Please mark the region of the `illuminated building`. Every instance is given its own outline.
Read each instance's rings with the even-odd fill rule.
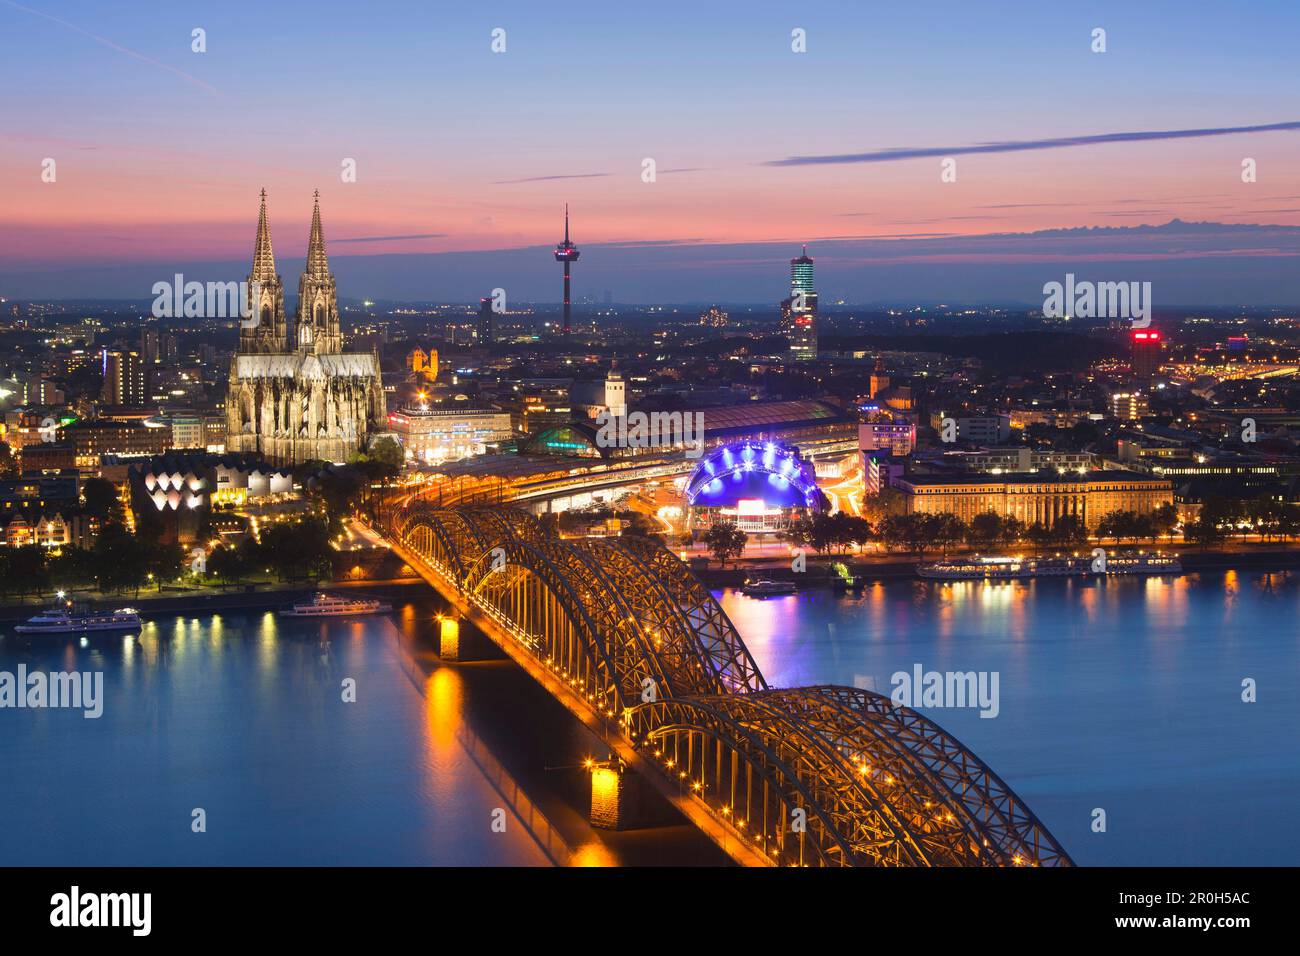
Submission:
[[[1149,413],[1149,401],[1146,394],[1138,390],[1128,390],[1110,394],[1111,415],[1117,419],[1132,421],[1140,419]]]
[[[555,260],[563,263],[563,321],[562,332],[567,335],[571,332],[571,303],[570,274],[571,264],[579,259],[580,253],[575,244],[570,241],[568,207],[566,203],[565,210],[565,233],[563,242],[558,245],[554,251]]]
[[[612,367],[610,371],[603,379],[577,379],[569,387],[570,405],[574,414],[593,418],[601,412],[607,412],[615,417],[625,415],[627,411],[626,396],[626,383],[621,374]]]
[[[1161,362],[1162,336],[1159,330],[1153,329],[1134,330],[1131,333],[1131,364],[1135,380],[1139,383],[1146,384],[1158,373]]]
[[[968,416],[954,418],[956,440],[984,445],[996,445],[1006,442],[1011,436],[1011,417],[1007,415],[992,415],[988,416]],[[941,411],[931,415],[930,424],[942,437],[944,428],[943,421],[950,416]]]
[[[428,381],[433,381],[437,379],[439,359],[437,349],[431,349],[426,351],[418,346],[408,354],[406,362],[408,368],[414,373],[421,376]]]
[[[104,349],[102,353],[102,371],[103,379],[101,398],[105,404],[120,406],[140,406],[145,404],[145,378],[143,361],[139,352]]]
[[[890,386],[891,379],[884,369],[881,357],[877,356],[869,381],[869,387],[868,398],[875,399]]]
[[[494,299],[490,297],[480,299],[480,306],[477,316],[476,337],[480,346],[491,346],[495,341],[495,320],[496,314],[493,309]]]
[[[812,465],[803,459],[795,446],[773,441],[741,441],[720,446],[701,459],[690,475],[684,490],[688,511],[688,525],[697,531],[718,523],[734,523],[740,530],[753,534],[775,534],[786,530],[794,519],[804,514],[824,510],[824,498],[817,486]]]
[[[859,447],[862,452],[883,452],[895,456],[908,456],[914,451],[916,443],[916,427],[913,423],[895,415],[881,407],[877,402],[859,402],[858,409],[860,420],[858,425]]]
[[[1013,517],[1028,525],[1038,522],[1049,525],[1063,515],[1077,515],[1089,529],[1095,528],[1103,516],[1114,511],[1131,511],[1141,514],[1150,513],[1173,500],[1173,483],[1168,480],[1125,471],[1105,470],[1083,474],[1049,475],[1027,474],[946,476],[942,475],[907,475],[895,479],[892,486],[903,493],[908,513],[952,513],[967,523],[979,514],[991,511],[1003,517]]]
[[[126,471],[131,509],[139,522],[145,514],[156,514],[162,518],[162,541],[190,543],[214,505],[243,507],[281,502],[296,497],[291,471],[267,463],[262,457],[251,454],[213,454],[194,450],[159,455],[131,464]]]
[[[510,413],[496,409],[472,409],[453,407],[408,407],[388,415],[389,426],[405,450],[408,457],[425,462],[438,462],[481,455],[513,437]]]
[[[77,422],[58,429],[59,440],[73,445],[75,466],[84,474],[95,474],[99,472],[102,456],[108,454],[131,455],[155,455],[165,451],[171,447],[172,433],[170,428],[149,426],[135,421],[98,420],[89,422]]]
[[[817,355],[817,296],[814,279],[814,260],[806,255],[806,245],[800,256],[790,260],[790,284],[791,296],[781,302],[781,329],[788,339],[791,358],[796,361],[805,361],[815,359]]]
[[[227,428],[225,447],[234,452],[261,454],[277,464],[296,464],[311,461],[341,462],[368,445],[371,435],[387,418],[377,354],[343,352],[335,279],[330,270],[323,236],[318,195],[314,204],[304,272],[300,278],[298,312],[290,343],[285,313],[283,285],[275,269],[263,189],[252,269],[247,282],[257,295],[249,304],[258,321],[241,323],[239,347],[232,360],[226,404]]]

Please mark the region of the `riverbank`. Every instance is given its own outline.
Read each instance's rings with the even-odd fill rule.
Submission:
[[[223,610],[274,609],[306,598],[319,590],[353,590],[382,597],[399,597],[413,586],[425,584],[419,577],[375,581],[351,581],[329,582],[322,585],[301,582],[279,585],[238,585],[225,590],[205,589],[180,592],[148,592],[137,596],[109,595],[76,593],[70,597],[80,601],[88,601],[97,606],[131,606],[151,614],[180,613],[208,614]],[[0,622],[22,621],[30,617],[38,610],[50,604],[51,598],[47,595],[42,598],[20,603],[0,606]]]
[[[788,558],[741,560],[737,566],[695,569],[696,575],[710,588],[740,587],[746,579],[759,577],[773,580],[794,581],[806,587],[829,587],[832,581],[829,563],[842,562],[859,581],[869,582],[914,578],[919,565],[940,560],[937,554],[926,558],[874,555],[868,561],[856,556],[834,556],[824,559],[809,560],[806,572],[793,572]],[[1300,547],[1271,547],[1266,549],[1215,551],[1190,550],[1173,545],[1163,545],[1162,549],[1179,554],[1184,573],[1236,570],[1263,572],[1300,570]],[[1128,550],[1111,547],[1109,551]]]

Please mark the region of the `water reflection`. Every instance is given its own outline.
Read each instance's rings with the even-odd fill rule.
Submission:
[[[979,754],[1023,796],[1081,863],[1134,865],[1283,864],[1300,857],[1300,825],[1291,812],[1289,795],[1300,788],[1300,750],[1279,743],[1279,728],[1300,726],[1300,630],[1293,624],[1300,605],[1300,575],[1227,572],[1168,577],[1030,581],[998,584],[891,581],[868,585],[859,595],[834,598],[812,591],[774,601],[753,599],[729,589],[719,596],[770,683],[778,687],[837,682],[890,693],[892,674],[920,664],[941,671],[998,671],[1002,707],[997,719],[981,719],[975,710],[937,710],[928,714]],[[1105,806],[1114,826],[1105,840],[1089,831],[1091,808]],[[1241,702],[1241,679],[1255,676],[1270,692],[1255,705]]]

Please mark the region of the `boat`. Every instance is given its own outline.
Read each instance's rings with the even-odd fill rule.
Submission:
[[[47,609],[14,628],[17,633],[30,634],[42,633],[61,634],[132,630],[139,629],[143,623],[137,611],[130,607],[109,611],[94,611],[69,605]]]
[[[839,591],[847,591],[859,589],[862,583],[856,576],[851,573],[846,565],[840,562],[836,562],[831,565],[830,583],[832,588]]]
[[[323,592],[316,592],[310,601],[301,602],[280,610],[279,615],[285,617],[330,617],[353,616],[392,612],[391,605],[369,598],[345,598]]]
[[[793,582],[762,579],[751,580],[747,579],[742,586],[742,592],[747,595],[757,597],[788,595],[796,593],[796,587]]]
[[[1114,555],[1098,554],[1103,549],[1097,549],[1092,554],[1048,557],[996,556],[980,556],[955,558],[917,567],[917,574],[923,578],[939,580],[1015,580],[1048,577],[1081,577],[1132,574],[1145,575],[1182,573],[1182,565],[1177,555],[1158,552],[1118,553]]]

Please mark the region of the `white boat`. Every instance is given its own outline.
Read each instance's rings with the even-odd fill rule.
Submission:
[[[278,615],[286,617],[330,617],[353,616],[391,612],[391,605],[369,598],[343,598],[323,592],[317,592],[310,601],[301,602],[280,610]]]
[[[112,611],[71,610],[66,607],[57,607],[46,610],[31,618],[24,624],[15,626],[14,630],[18,633],[30,634],[37,633],[61,634],[129,630],[139,629],[143,624],[137,610],[128,607]]]
[[[796,594],[796,585],[792,582],[761,579],[757,580],[746,580],[742,587],[742,591],[745,595],[758,597]]]
[[[1178,556],[1156,552],[1140,552],[1135,554],[1120,553],[1106,556],[1104,561],[1089,555],[1076,555],[1065,557],[1008,557],[978,556],[967,558],[956,558],[917,567],[919,577],[940,580],[1011,580],[1066,576],[1102,576],[1128,574],[1178,574],[1183,570]]]

